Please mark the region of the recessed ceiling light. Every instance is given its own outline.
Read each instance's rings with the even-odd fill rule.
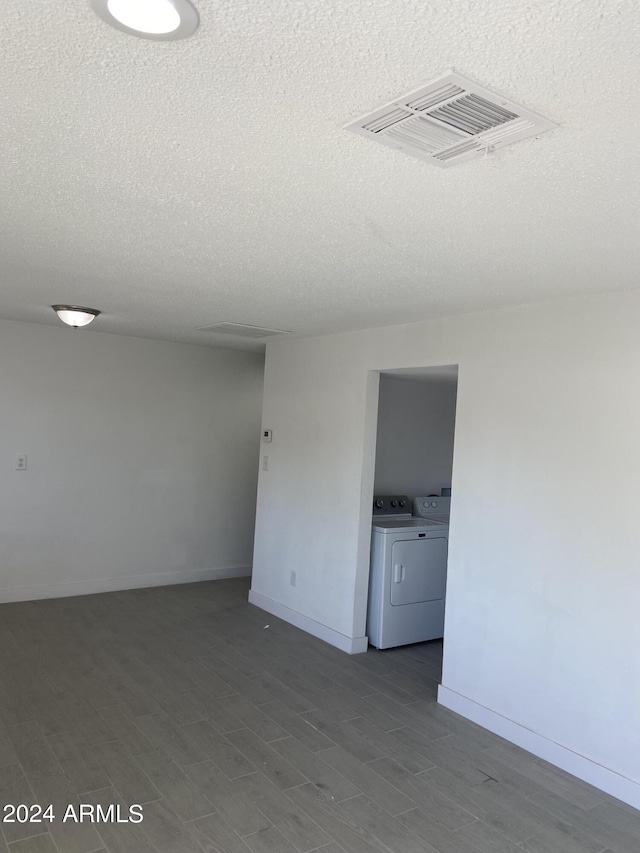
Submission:
[[[193,34],[199,25],[198,13],[188,0],[89,0],[91,7],[100,18],[115,28],[132,35],[153,40],[173,40],[185,38]]]
[[[51,306],[62,322],[75,328],[82,327],[89,324],[101,313],[99,310],[78,306],[57,304]]]

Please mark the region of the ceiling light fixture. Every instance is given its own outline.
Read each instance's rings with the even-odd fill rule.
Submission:
[[[187,0],[89,0],[91,8],[100,18],[113,27],[131,35],[153,40],[175,40],[185,38],[193,34],[199,25],[199,16],[193,5]]]
[[[51,305],[52,308],[62,322],[75,328],[86,326],[90,324],[101,312],[98,310],[84,307],[69,305]]]

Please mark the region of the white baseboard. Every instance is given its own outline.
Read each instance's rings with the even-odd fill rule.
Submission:
[[[438,702],[442,705],[569,773],[635,808],[640,809],[640,784],[586,758],[503,716],[455,692],[440,684],[438,691]]]
[[[310,634],[350,654],[366,652],[368,647],[368,637],[350,638],[304,615],[297,612],[274,600],[251,589],[249,593],[249,602],[254,605],[272,614]]]
[[[73,581],[64,581],[51,584],[39,584],[0,588],[0,603],[64,597],[131,589],[169,585],[251,576],[251,566],[232,566],[198,570],[173,571],[107,578],[91,579],[84,579]]]

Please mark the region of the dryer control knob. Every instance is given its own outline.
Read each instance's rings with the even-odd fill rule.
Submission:
[[[385,503],[381,500],[376,500],[375,502],[375,506],[378,508],[383,508],[384,504]]]
[[[391,502],[391,507],[396,507],[397,505],[397,501],[393,500]]]
[[[402,508],[405,507],[406,503],[406,501],[402,500],[399,502],[399,506]]]

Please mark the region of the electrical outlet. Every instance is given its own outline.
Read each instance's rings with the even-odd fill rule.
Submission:
[[[15,456],[15,471],[22,471],[27,470],[27,454],[20,454]]]
[[[266,455],[264,456],[263,457],[263,471],[268,471],[268,456]]]
[[[291,571],[290,576],[290,585],[293,587],[297,586],[296,585],[296,571]]]

